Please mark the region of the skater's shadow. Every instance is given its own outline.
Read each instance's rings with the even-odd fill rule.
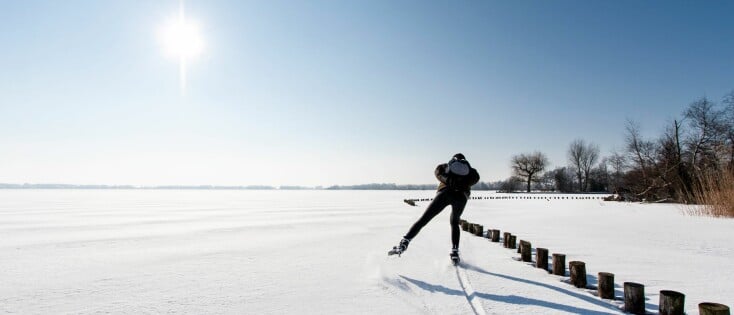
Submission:
[[[406,281],[422,289],[432,293],[442,293],[447,295],[464,296],[470,300],[475,297],[488,300],[511,304],[526,305],[534,305],[574,314],[586,314],[599,315],[604,314],[619,313],[619,310],[613,306],[583,295],[544,284],[532,281],[494,273],[488,272],[476,267],[464,264],[467,269],[490,275],[530,284],[546,287],[575,297],[609,309],[613,312],[601,312],[578,307],[525,297],[514,295],[501,295],[478,292],[476,292],[469,296],[462,290],[453,289],[440,285],[431,284],[420,280],[414,279],[401,275],[400,277]]]
[[[599,306],[606,308],[617,313],[620,311],[616,306],[587,294],[576,292],[562,288],[538,282],[502,274],[494,273],[490,272],[469,264],[464,264],[465,268],[482,274],[498,277],[510,280],[542,287],[548,289],[571,296],[577,299]]]
[[[424,290],[433,293],[437,293],[435,292],[442,293],[448,295],[465,296],[465,291],[448,288],[444,286],[431,284],[420,280],[414,279],[404,276],[400,275],[400,277],[410,283],[419,287]]]

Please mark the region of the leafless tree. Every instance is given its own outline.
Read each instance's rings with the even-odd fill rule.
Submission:
[[[612,169],[612,173],[616,176],[621,176],[625,170],[627,161],[625,155],[617,151],[613,151],[607,159],[608,164]]]
[[[632,120],[627,120],[625,128],[626,132],[625,140],[626,142],[626,148],[631,160],[636,168],[638,168],[642,174],[643,180],[647,181],[650,165],[654,163],[654,156],[655,146],[653,142],[648,140],[643,139],[640,133],[640,127],[638,123]]]
[[[724,97],[721,106],[704,97],[692,102],[682,114],[682,119],[676,119],[669,123],[660,137],[652,141],[643,138],[638,124],[631,120],[627,120],[625,138],[627,156],[613,155],[606,161],[614,173],[610,172],[610,182],[621,193],[630,192],[632,198],[657,201],[672,200],[680,202],[712,202],[716,200],[700,199],[711,193],[731,194],[726,185],[731,177],[725,177],[732,174],[723,170],[734,171],[734,90]],[[620,177],[619,185],[614,184],[614,177]]]
[[[728,143],[729,157],[729,170],[734,172],[734,90],[733,90],[724,97],[723,103],[725,106],[724,110],[725,114],[726,131],[726,135]]]
[[[612,177],[609,171],[609,160],[605,157],[598,163],[596,167],[592,168],[587,179],[585,179],[586,183],[586,190],[594,192],[609,191],[611,184]]]
[[[549,175],[553,177],[554,184],[556,189],[561,192],[573,192],[573,178],[574,174],[569,168],[565,167],[559,167],[549,172],[548,171]]]
[[[599,150],[598,146],[592,143],[587,143],[581,139],[577,139],[570,144],[568,152],[568,159],[572,167],[575,171],[579,186],[579,191],[586,191],[588,188],[588,181],[590,172],[599,159]]]
[[[718,169],[721,161],[721,153],[726,141],[726,123],[724,111],[717,108],[715,104],[704,97],[690,104],[684,114],[690,129],[685,141],[688,153],[688,160],[695,171],[699,173],[708,169]]]
[[[570,145],[568,152],[568,159],[571,167],[574,171],[577,178],[577,182],[579,183],[579,190],[583,189],[582,188],[582,175],[583,175],[581,166],[584,153],[585,144],[584,144],[583,140],[574,140]]]
[[[654,175],[656,144],[652,141],[645,139],[641,136],[640,127],[638,123],[632,120],[627,120],[625,128],[626,132],[625,139],[627,152],[633,169],[628,173],[625,179],[625,185],[631,189],[636,194],[638,198],[647,198],[651,190],[656,186],[653,179]]]
[[[621,188],[622,184],[622,178],[624,173],[626,169],[626,160],[625,155],[617,151],[613,151],[607,158],[608,165],[611,169],[610,174],[610,191],[617,192]]]
[[[536,152],[528,154],[523,153],[523,154],[513,156],[512,161],[512,167],[515,174],[525,179],[527,183],[527,192],[531,192],[531,184],[532,182],[540,172],[544,171],[548,163],[547,157],[542,152]]]
[[[675,119],[670,126],[666,128],[662,136],[659,140],[658,154],[656,164],[655,174],[657,178],[656,182],[658,186],[666,191],[665,196],[659,194],[661,198],[676,198],[680,200],[690,196],[692,182],[691,181],[689,169],[686,162],[683,159],[683,150],[681,142],[682,127],[682,123]]]
[[[502,192],[511,192],[516,191],[523,181],[523,179],[516,176],[512,176],[506,180],[499,183],[500,188],[499,191]]]
[[[546,172],[545,172],[541,175],[537,177],[537,185],[541,190],[548,191],[553,191],[557,190],[556,186],[556,182],[555,180],[553,171],[548,171]]]

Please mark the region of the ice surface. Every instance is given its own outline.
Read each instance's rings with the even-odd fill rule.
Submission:
[[[463,266],[458,273],[447,258],[450,248],[448,210],[438,216],[413,240],[407,252],[398,258],[385,255],[423,211],[428,202],[418,202],[418,208],[405,205],[403,198],[432,198],[432,191],[208,191],[128,190],[0,190],[0,313],[133,313],[324,314],[345,313],[368,314],[600,314],[619,313],[620,301],[601,300],[587,290],[575,288],[554,276],[512,259],[519,255],[485,239],[462,233],[461,249]],[[624,280],[646,284],[647,310],[656,313],[659,289],[675,290],[686,294],[686,312],[696,315],[698,302],[711,301],[733,306],[734,278],[734,250],[729,242],[734,234],[734,220],[690,217],[675,205],[604,202],[595,199],[470,200],[462,218],[488,227],[510,232],[538,247],[586,262],[590,285],[595,285],[597,271],[614,272],[619,297]],[[473,196],[499,196],[489,192],[475,192]]]

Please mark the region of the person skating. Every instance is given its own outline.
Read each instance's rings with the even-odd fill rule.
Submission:
[[[452,261],[456,264],[459,260],[459,251],[460,229],[459,225],[460,217],[464,209],[470,194],[471,187],[479,181],[479,174],[469,163],[463,154],[457,152],[448,163],[441,164],[437,166],[434,173],[439,182],[437,193],[433,200],[428,206],[423,214],[412,226],[408,232],[402,239],[388,254],[392,255],[396,254],[400,255],[407,250],[409,243],[420,231],[427,223],[449,205],[453,208],[450,217],[452,249],[450,255]]]

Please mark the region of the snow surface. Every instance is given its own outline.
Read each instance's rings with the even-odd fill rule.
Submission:
[[[517,260],[517,252],[462,231],[462,268],[453,268],[448,257],[450,246],[448,208],[421,231],[401,258],[385,256],[423,211],[428,202],[418,202],[418,208],[403,204],[403,198],[432,198],[432,191],[236,191],[98,190],[0,190],[0,313],[111,313],[344,314],[619,314],[622,301],[600,300],[589,289],[578,289],[562,281],[568,278],[551,275]],[[686,216],[677,205],[604,202],[597,199],[470,200],[462,218],[513,234],[553,253],[567,254],[566,261],[585,261],[590,285],[595,285],[597,272],[614,272],[618,298],[622,296],[622,282],[629,281],[645,284],[647,311],[656,314],[660,289],[676,290],[686,294],[686,313],[697,314],[697,303],[708,301],[734,306],[734,251],[730,242],[734,233],[734,220]],[[489,192],[475,192],[473,196],[503,196]],[[561,196],[531,194],[535,197]]]

